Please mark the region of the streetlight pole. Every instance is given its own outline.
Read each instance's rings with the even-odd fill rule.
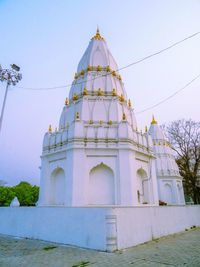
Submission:
[[[1,131],[2,125],[4,112],[5,108],[6,101],[9,87],[9,85],[13,85],[13,87],[17,83],[22,79],[22,75],[19,72],[20,68],[17,65],[13,64],[11,66],[12,69],[2,69],[0,64],[0,81],[5,81],[7,82],[6,89],[3,102],[0,119],[0,133]]]
[[[2,125],[4,112],[5,108],[6,100],[9,86],[8,82],[7,82],[5,94],[3,102],[1,114],[0,121],[0,133],[1,131]]]

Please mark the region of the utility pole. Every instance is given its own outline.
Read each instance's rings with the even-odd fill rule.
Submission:
[[[7,95],[10,84],[11,85],[15,86],[22,78],[22,76],[20,72],[19,74],[20,69],[21,68],[14,64],[12,64],[11,67],[13,69],[2,69],[1,64],[0,67],[0,81],[4,82],[5,81],[7,82],[6,87],[3,103],[1,112],[0,121],[0,133],[1,131],[2,125],[4,112],[6,103]]]

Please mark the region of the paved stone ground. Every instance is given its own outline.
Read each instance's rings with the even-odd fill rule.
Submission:
[[[65,246],[47,242],[35,240],[13,238],[11,237],[0,235],[0,267],[82,267],[113,267],[117,266],[122,267],[171,267],[175,266],[186,267],[200,267],[200,227],[192,230],[178,234],[173,235],[153,241],[147,243],[142,245],[114,253],[108,253]]]

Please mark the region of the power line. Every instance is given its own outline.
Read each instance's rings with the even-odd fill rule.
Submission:
[[[172,98],[186,88],[199,78],[200,78],[200,74],[199,74],[196,76],[190,81],[185,85],[178,90],[174,92],[174,93],[167,97],[155,104],[138,112],[136,112],[136,114],[140,114],[145,112],[158,106],[162,104]]]
[[[200,32],[197,32],[193,34],[189,36],[188,36],[181,40],[177,42],[176,42],[169,46],[154,53],[144,57],[125,66],[117,69],[116,71],[118,71],[123,70],[132,66],[140,63],[151,58],[160,54],[178,45],[185,41],[194,37],[200,34]],[[17,88],[25,90],[52,90],[62,88],[72,87],[73,83],[69,83],[71,84],[56,86],[52,87],[36,88],[26,87],[16,86]],[[82,84],[88,81],[92,81],[99,78],[113,74],[110,71],[109,73],[103,74],[95,77],[91,79],[87,79],[83,81],[74,83],[77,84],[75,85]]]

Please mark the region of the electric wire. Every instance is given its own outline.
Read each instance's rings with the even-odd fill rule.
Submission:
[[[161,100],[155,104],[152,105],[140,111],[135,113],[136,114],[140,114],[152,109],[162,104],[172,98],[179,93],[189,86],[195,81],[199,78],[200,78],[200,74],[199,74],[196,76],[190,81],[178,90],[174,92],[174,93],[167,97]]]
[[[185,41],[194,37],[200,34],[200,32],[197,32],[193,34],[189,36],[188,36],[181,40],[177,42],[176,42],[169,46],[156,52],[142,58],[118,69],[114,71],[117,71],[123,70],[125,69],[140,63],[151,58],[160,54],[180,44]],[[28,87],[16,86],[17,88],[25,90],[31,90],[35,91],[42,90],[51,90],[70,87],[74,84],[75,85],[77,85],[82,84],[87,82],[88,81],[92,81],[96,79],[98,79],[102,77],[107,76],[112,74],[112,72],[108,72],[108,73],[100,75],[97,76],[91,79],[87,79],[83,81],[77,82],[73,82],[69,84],[65,85],[55,86],[51,87],[35,88]]]

